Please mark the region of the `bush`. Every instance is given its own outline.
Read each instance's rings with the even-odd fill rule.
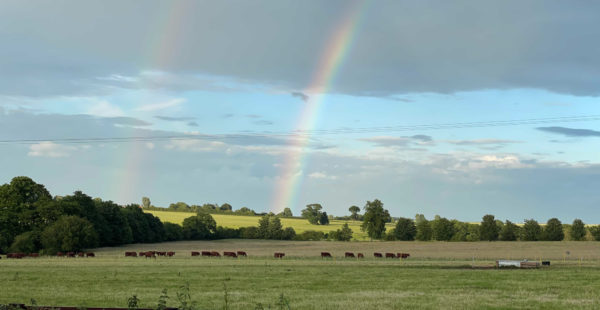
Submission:
[[[295,230],[291,227],[286,227],[283,231],[281,240],[292,240],[295,238],[296,234]]]
[[[296,235],[297,236],[293,239],[295,240],[302,241],[318,241],[327,239],[327,235],[324,233],[320,231],[316,231],[308,230]]]
[[[547,241],[562,241],[564,238],[564,234],[563,227],[561,221],[556,218],[552,218],[548,220],[546,225],[543,230],[543,239]]]
[[[32,253],[38,252],[41,248],[40,233],[36,231],[29,231],[16,236],[15,240],[10,247],[9,252],[13,252]]]
[[[337,230],[330,233],[330,237],[334,240],[339,241],[349,241],[352,239],[352,235],[353,231],[349,228],[348,223],[345,223],[342,227],[342,228]]]
[[[164,239],[168,241],[175,241],[182,240],[184,239],[184,235],[182,226],[177,224],[166,222],[163,225],[165,232],[165,234]]]
[[[98,236],[93,226],[88,220],[75,216],[64,216],[60,218],[53,224],[45,229],[42,234],[41,237],[42,244],[48,253],[55,253],[61,251],[67,252],[72,251],[76,252],[88,248],[92,248],[98,246]]]
[[[589,227],[589,231],[596,241],[600,241],[600,225],[595,226]]]
[[[413,220],[408,218],[399,218],[393,231],[392,230],[392,234],[396,240],[411,241],[415,239],[417,232],[417,228]]]
[[[575,219],[572,224],[570,232],[571,239],[576,241],[580,241],[585,239],[586,234],[586,230],[585,225],[582,220],[578,219]]]
[[[238,229],[222,227],[223,226],[218,226],[216,230],[215,237],[215,239],[232,239],[239,238],[240,236],[240,232]]]

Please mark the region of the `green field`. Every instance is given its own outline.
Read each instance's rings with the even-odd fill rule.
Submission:
[[[327,233],[341,228],[344,223],[348,223],[350,228],[353,230],[353,238],[357,240],[367,240],[368,238],[367,234],[359,229],[362,222],[358,221],[353,221],[331,220],[330,225],[311,225],[306,219],[294,218],[281,218],[281,220],[283,227],[293,227],[297,234],[308,230],[321,231]],[[211,214],[219,226],[234,228],[253,226],[258,226],[258,222],[261,216],[244,216],[217,214]],[[168,222],[181,224],[185,218],[196,215],[195,213],[164,211],[155,211],[143,210],[160,218],[164,222]],[[393,224],[389,223],[385,226],[389,229],[393,228]]]
[[[229,309],[254,309],[258,303],[278,309],[275,305],[281,293],[289,301],[290,309],[408,309],[413,308],[444,309],[598,309],[600,305],[600,242],[345,242],[306,242],[251,240],[220,240],[216,241],[187,241],[96,249],[97,258],[49,258],[10,260],[0,259],[0,303],[30,303],[33,298],[38,305],[53,305],[127,307],[127,298],[136,293],[142,307],[156,307],[162,289],[168,289],[168,306],[178,306],[177,290],[188,282],[192,300],[197,303],[198,309],[224,309],[226,292]],[[551,267],[534,270],[473,270],[470,265],[484,266],[493,264],[493,258],[508,258],[512,256],[552,259]],[[246,250],[250,257],[242,259],[190,257],[190,250]],[[176,250],[175,258],[124,258],[124,251],[150,250]],[[412,257],[406,261],[372,258],[372,251],[407,251]],[[344,251],[365,252],[366,260],[342,259]],[[330,251],[335,258],[324,260],[318,258],[322,250]],[[287,252],[283,261],[271,258],[273,251]]]

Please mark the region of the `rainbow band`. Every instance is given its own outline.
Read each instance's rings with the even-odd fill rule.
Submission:
[[[323,102],[324,97],[331,86],[346,56],[352,45],[362,14],[365,10],[367,1],[359,1],[354,4],[334,30],[330,42],[326,47],[319,61],[316,72],[306,92],[311,94],[302,111],[296,127],[297,130],[309,130],[314,128],[317,121],[320,108]],[[310,135],[300,135],[288,144],[291,148],[284,160],[276,185],[270,210],[276,213],[281,212],[286,206],[296,211],[296,207],[298,192],[301,184],[303,171],[308,163],[307,148],[310,142]]]

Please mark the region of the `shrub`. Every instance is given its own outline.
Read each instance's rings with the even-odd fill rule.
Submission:
[[[296,235],[297,236],[293,239],[295,240],[302,241],[316,241],[323,240],[327,239],[327,235],[324,233],[320,231],[316,231],[308,230]]]
[[[296,234],[295,230],[291,227],[286,227],[283,231],[281,240],[292,240],[295,238]]]
[[[342,227],[342,228],[337,230],[330,233],[330,237],[334,240],[339,241],[349,241],[352,239],[352,235],[353,231],[349,228],[348,223],[345,223]]]
[[[40,233],[36,231],[29,231],[16,236],[14,241],[11,246],[9,250],[11,252],[34,253],[39,251],[41,247],[40,237]]]
[[[240,238],[245,239],[258,239],[258,228],[254,226],[250,226],[252,227],[243,227],[239,229],[239,234]]]
[[[214,238],[217,239],[232,239],[239,238],[240,236],[240,230],[238,229],[222,227],[223,226],[218,226],[216,230]]]
[[[59,251],[63,251],[67,252],[72,251],[80,251],[87,248],[92,248],[98,245],[98,236],[92,225],[88,220],[75,216],[64,216],[60,218],[53,224],[44,230],[41,237],[42,244],[49,253],[55,253]]]

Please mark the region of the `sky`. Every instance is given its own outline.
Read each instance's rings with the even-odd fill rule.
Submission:
[[[329,214],[346,215],[349,207],[379,198],[394,217],[413,217],[417,213],[477,222],[485,214],[518,222],[531,218],[543,221],[555,216],[567,223],[578,217],[589,223],[600,223],[600,108],[600,2],[543,1],[263,1],[6,1],[0,2],[0,184],[23,174],[46,186],[53,195],[67,195],[76,190],[122,204],[137,203],[146,195],[156,207],[180,201],[190,204],[229,203],[234,207],[277,212],[288,206],[297,215],[308,203],[320,203]]]

